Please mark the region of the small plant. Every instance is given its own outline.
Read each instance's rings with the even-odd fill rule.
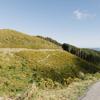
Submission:
[[[64,79],[64,84],[67,85],[71,84],[73,82],[73,78],[69,77],[66,79]]]
[[[80,79],[84,79],[85,76],[83,72],[79,72],[78,78],[79,77]]]

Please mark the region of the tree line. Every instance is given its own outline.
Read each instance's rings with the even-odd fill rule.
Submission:
[[[53,39],[49,37],[37,36],[38,37],[42,39],[46,40],[55,44],[59,46],[63,45],[62,44]]]
[[[63,50],[67,51],[85,60],[89,62],[96,63],[94,64],[99,63],[100,63],[100,52],[89,49],[84,49],[78,48],[74,46],[64,43],[63,45],[62,43],[62,46]]]

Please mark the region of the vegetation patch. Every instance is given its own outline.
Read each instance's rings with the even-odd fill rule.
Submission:
[[[71,82],[72,83],[74,78],[79,78],[83,79],[85,73],[94,73],[98,70],[97,69],[96,67],[77,57],[67,52],[65,52],[60,50],[58,51],[23,51],[10,53],[5,52],[7,53],[0,52],[0,95],[3,96],[1,95],[14,96],[23,93],[23,91],[26,91],[27,87],[35,82],[38,88],[39,87],[41,89],[52,89],[63,88],[64,86],[68,86]]]

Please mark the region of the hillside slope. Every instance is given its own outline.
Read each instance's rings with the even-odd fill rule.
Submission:
[[[49,49],[56,49],[61,48],[55,44],[40,38],[35,36],[31,36],[24,34],[23,33],[12,30],[7,29],[3,29],[1,30],[0,31],[0,48],[30,48],[35,49],[33,48],[37,49],[39,48],[43,49],[41,48],[46,49],[44,48]]]
[[[47,88],[55,88],[59,86],[62,86],[66,84],[69,84],[69,80],[67,83],[67,79],[70,77],[74,78],[75,77],[80,77],[80,73],[93,73],[97,71],[99,69],[94,66],[67,52],[61,51],[63,50],[55,51],[24,51],[25,50],[21,51],[11,52],[0,51],[0,89],[0,95],[6,94],[7,95],[13,96],[24,91],[28,86],[34,82],[38,85],[38,87],[42,88],[46,87]]]
[[[47,89],[61,88],[65,86],[67,86],[76,78],[80,78],[84,77],[84,74],[90,73],[94,73],[98,71],[100,69],[93,64],[86,61],[75,55],[72,55],[70,51],[70,53],[61,49],[61,44],[50,38],[41,38],[41,37],[25,35],[25,34],[16,31],[10,30],[0,30],[0,96],[6,95],[12,97],[22,93],[23,91],[25,92],[28,86],[34,83],[36,83],[37,87],[41,88],[42,89],[46,88]]]

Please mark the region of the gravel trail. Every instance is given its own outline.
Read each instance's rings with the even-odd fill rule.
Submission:
[[[91,86],[85,95],[80,99],[78,100],[100,100],[100,82],[95,83],[93,86]]]

